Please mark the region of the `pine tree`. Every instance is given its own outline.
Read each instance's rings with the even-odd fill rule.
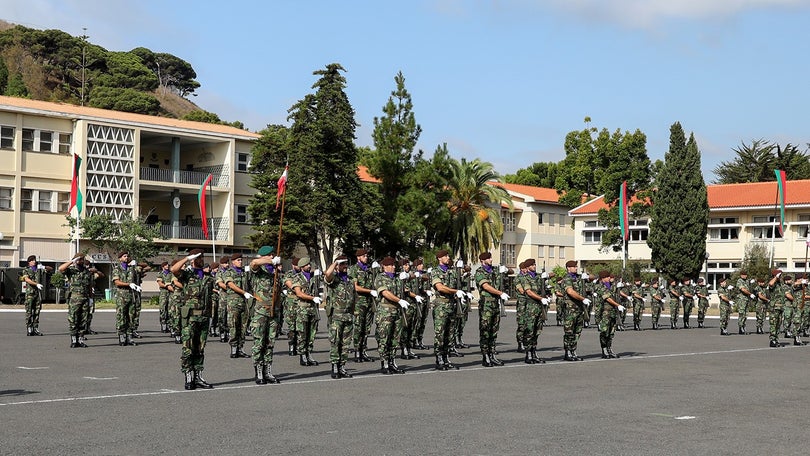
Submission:
[[[657,178],[658,189],[653,193],[652,202],[650,231],[647,243],[651,249],[653,266],[669,279],[696,278],[705,260],[708,217],[709,210],[706,186],[700,169],[700,154],[693,134],[686,143],[684,132],[680,124],[676,122],[671,128],[669,151],[666,153],[663,167]]]

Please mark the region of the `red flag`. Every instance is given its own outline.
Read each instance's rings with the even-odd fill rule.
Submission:
[[[79,214],[81,212],[83,199],[79,186],[79,173],[82,160],[77,154],[74,154],[73,172],[71,185],[70,200],[68,211],[69,213],[76,206]]]
[[[198,195],[198,199],[201,217],[202,219],[202,227],[203,233],[206,239],[209,237],[208,227],[207,220],[206,197],[206,191],[205,193],[206,186],[209,186],[212,179],[212,174],[209,174],[204,182],[200,188]]]
[[[285,170],[279,179],[277,183],[278,190],[277,191],[277,199],[276,210],[278,210],[281,198],[285,192],[287,179],[288,167],[289,166],[285,166]]]
[[[623,181],[620,188],[619,209],[619,221],[621,228],[621,233],[623,241],[629,239],[629,224],[628,209],[627,186],[627,182]]]
[[[777,181],[777,206],[780,210],[781,221],[778,227],[780,235],[784,236],[784,230],[787,226],[787,223],[785,219],[785,215],[786,185],[787,182],[786,177],[786,172],[783,170],[775,170],[774,169]]]

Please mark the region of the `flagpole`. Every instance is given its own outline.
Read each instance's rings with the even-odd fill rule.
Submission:
[[[776,186],[776,191],[774,219],[772,227],[771,244],[770,253],[769,268],[773,268],[774,262],[775,239],[776,223],[777,216],[779,209],[779,189],[780,183],[777,179]]]
[[[281,253],[282,232],[284,216],[284,212],[286,199],[286,191],[282,192],[281,209],[278,234],[277,239],[276,255],[280,255]],[[278,279],[278,270],[274,268],[274,275],[272,303],[270,311],[270,317],[273,318],[276,305],[279,298],[277,291]]]
[[[213,222],[213,192],[212,188],[213,180],[209,185],[209,194],[211,214],[210,218],[211,222],[210,224],[212,229],[211,231],[212,247],[212,255],[213,261],[217,261],[216,258],[216,231]]]

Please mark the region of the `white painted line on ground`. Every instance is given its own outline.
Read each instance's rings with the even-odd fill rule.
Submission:
[[[680,420],[691,420],[697,418],[694,416],[679,416],[681,417],[676,417],[673,419]]]
[[[84,379],[93,380],[115,380],[119,378],[117,377],[107,377],[101,378],[97,377],[85,376]]]
[[[29,370],[38,370],[47,369],[50,367],[32,367],[18,366],[18,369]]]
[[[0,403],[0,406],[29,405],[92,400],[127,398],[179,393],[190,393],[207,392],[208,394],[220,391],[236,390],[261,387],[271,391],[276,388],[283,388],[289,385],[298,385],[329,382],[336,382],[336,380],[327,377],[318,379],[306,380],[285,380],[281,377],[282,383],[275,385],[258,385],[254,384],[230,386],[218,386],[214,383],[214,389],[197,391],[179,390],[164,388],[156,391],[137,393],[126,393],[106,395],[77,397],[71,397]],[[496,371],[501,369],[518,368],[531,368],[540,370],[553,366],[577,366],[593,362],[618,362],[632,360],[641,360],[671,357],[700,356],[719,354],[740,353],[768,350],[774,350],[772,347],[725,350],[654,355],[627,356],[617,359],[589,359],[577,362],[557,361],[548,361],[543,365],[529,365],[520,363],[499,367],[468,367],[455,371],[456,375],[463,373],[484,370]],[[407,375],[423,375],[427,374],[452,375],[452,371],[441,372],[434,370],[424,370],[426,371],[408,372],[404,374],[385,375],[381,373],[357,376],[350,379],[343,379],[338,381],[359,381],[383,378],[392,379]],[[47,367],[41,368],[29,368],[19,367],[23,369],[47,369]],[[782,349],[797,348],[801,347],[786,346]],[[691,419],[695,417],[684,417],[681,419]],[[659,416],[667,416],[660,413]]]

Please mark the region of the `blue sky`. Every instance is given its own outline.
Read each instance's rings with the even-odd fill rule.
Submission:
[[[347,93],[357,115],[357,145],[372,146],[372,125],[395,86],[393,77],[402,70],[423,132],[417,147],[429,155],[444,142],[454,157],[479,158],[493,163],[500,173],[510,173],[537,161],[561,161],[565,134],[584,128],[587,115],[593,127],[645,132],[650,159],[662,159],[669,145],[669,128],[676,120],[697,137],[705,177],[711,183],[716,164],[734,158],[733,148],[760,138],[781,144],[798,144],[803,151],[808,144],[808,57],[810,53],[810,0],[666,0],[358,1],[237,1],[6,0],[0,19],[35,28],[56,28],[78,36],[86,26],[90,41],[109,50],[124,51],[141,46],[182,57],[193,65],[202,86],[192,101],[226,121],[241,120],[253,132],[275,123],[286,124],[287,108],[310,92],[316,77],[311,73],[335,61],[346,67]]]

